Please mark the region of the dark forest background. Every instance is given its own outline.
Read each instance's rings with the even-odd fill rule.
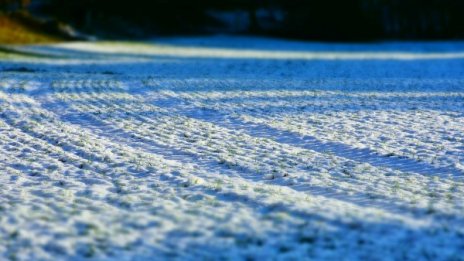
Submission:
[[[86,35],[96,35],[103,38],[141,38],[159,35],[180,34],[228,33],[267,35],[318,40],[337,40],[412,39],[464,39],[464,0],[195,0],[37,0],[0,0],[0,12],[7,13],[32,24],[39,23],[47,30],[54,30],[67,25]]]

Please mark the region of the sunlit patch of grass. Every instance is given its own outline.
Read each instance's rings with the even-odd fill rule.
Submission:
[[[50,43],[62,41],[59,37],[48,35],[44,33],[36,31],[32,29],[25,26],[6,15],[0,14],[0,44],[27,44],[46,43]],[[0,57],[2,57],[2,53],[0,51]]]

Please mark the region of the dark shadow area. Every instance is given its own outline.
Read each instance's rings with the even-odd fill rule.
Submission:
[[[134,0],[129,2],[122,0],[0,0],[0,11],[9,13],[16,12],[28,13],[40,18],[46,22],[38,22],[38,29],[67,36],[92,35],[109,39],[134,38],[139,39],[162,35],[195,34],[214,34],[218,33],[268,35],[291,38],[332,41],[369,41],[381,39],[458,39],[464,37],[464,22],[461,18],[464,8],[464,2],[457,0],[354,0],[350,1],[338,0],[224,0],[220,1],[208,0],[193,1],[185,0]],[[83,34],[76,33],[64,25],[70,25]],[[33,24],[33,18],[22,19],[27,24]]]
[[[243,36],[215,35],[209,37],[195,36],[173,37],[159,37],[155,38],[156,43],[170,45],[179,47],[202,48],[220,48],[244,50],[275,51],[301,51],[324,52],[398,52],[425,53],[429,53],[433,52],[446,53],[464,51],[464,40],[458,39],[453,41],[445,40],[440,41],[420,40],[413,41],[389,39],[379,39],[375,41],[355,42],[348,43],[340,42],[327,42],[314,40],[308,41],[301,41],[297,39],[274,38],[249,35]],[[230,41],[231,37],[235,38],[239,41]],[[147,44],[154,43],[148,41]]]

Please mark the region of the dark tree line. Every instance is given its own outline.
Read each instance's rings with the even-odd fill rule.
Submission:
[[[225,13],[233,14],[246,13],[246,18],[239,16],[241,20],[246,19],[247,26],[242,33],[258,33],[312,39],[335,40],[352,40],[386,38],[418,39],[425,38],[431,39],[440,38],[464,38],[464,0],[195,0],[37,0],[0,0],[0,9],[23,8],[29,4],[31,11],[49,15],[68,23],[85,32],[100,34],[111,32],[142,36],[147,34],[192,33],[216,31],[227,31],[230,24],[219,18]]]
[[[18,9],[22,9],[27,8],[27,7],[30,3],[31,0],[0,0],[0,12],[1,10]]]

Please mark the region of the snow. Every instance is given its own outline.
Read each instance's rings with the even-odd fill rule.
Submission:
[[[0,259],[25,260],[89,259],[106,260],[199,259],[231,259],[428,260],[463,260],[464,236],[464,42],[340,44],[310,43],[262,38],[217,36],[213,37],[168,38],[143,43],[121,42],[92,42],[8,47],[19,51],[0,58]]]

